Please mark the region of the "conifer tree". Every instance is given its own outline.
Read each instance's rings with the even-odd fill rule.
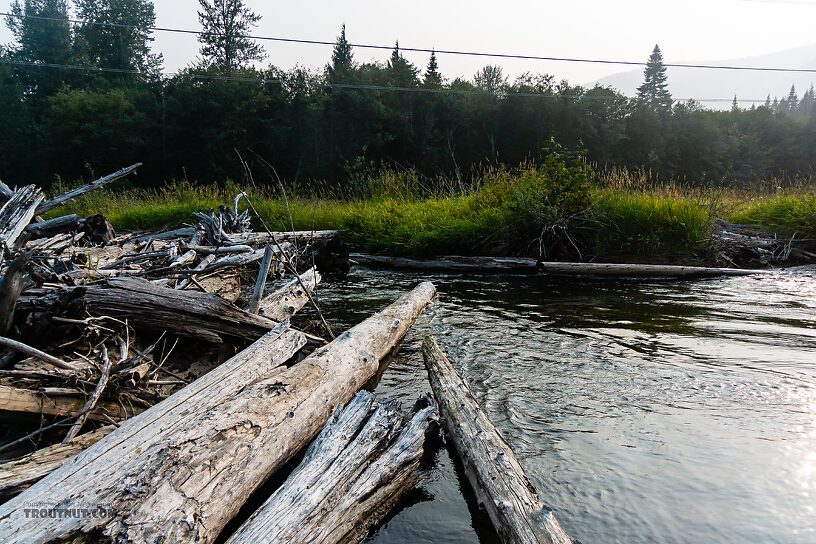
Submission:
[[[249,37],[250,30],[263,18],[248,8],[242,0],[199,0],[201,10],[197,14],[203,30],[198,39],[201,44],[200,54],[206,63],[226,74],[247,66],[249,62],[262,60],[265,56],[263,48]]]
[[[330,83],[334,83],[348,79],[349,74],[354,66],[354,61],[352,48],[346,37],[346,27],[343,23],[341,32],[337,39],[333,49],[330,63],[327,67],[327,75]]]
[[[664,64],[662,53],[658,45],[656,45],[647,63],[644,73],[644,83],[638,89],[638,99],[642,102],[648,105],[656,111],[662,112],[666,112],[670,111],[672,104],[672,98],[668,88],[666,68]]]
[[[417,84],[418,71],[401,53],[399,49],[399,42],[397,41],[387,65],[390,73],[390,78],[393,85],[404,87],[413,86]]]
[[[431,54],[424,76],[424,83],[426,86],[435,87],[441,85],[442,81],[442,77],[438,67],[435,51],[432,50]]]
[[[149,44],[154,40],[151,29],[155,24],[156,17],[153,2],[149,0],[75,0],[77,14],[84,22],[76,28],[76,51],[82,62],[105,68],[124,70],[133,70],[158,75],[162,60],[161,54],[152,54]]]
[[[739,105],[737,95],[735,95],[732,104],[732,112],[738,112],[739,110]]]
[[[799,101],[796,89],[795,90],[795,85],[792,85],[787,100],[787,105],[788,109],[792,112],[798,107]]]

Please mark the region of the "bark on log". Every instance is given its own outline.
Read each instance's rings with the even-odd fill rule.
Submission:
[[[80,227],[80,219],[75,213],[63,216],[36,223],[32,223],[27,226],[25,230],[25,234],[29,240],[52,237],[58,234],[77,231]]]
[[[54,198],[44,202],[36,208],[36,214],[40,215],[69,202],[87,193],[95,190],[124,177],[136,170],[142,163],[135,164],[103,177],[90,183],[74,189]]]
[[[393,508],[401,496],[417,483],[416,470],[422,455],[426,432],[432,421],[439,420],[435,405],[423,407],[411,419],[403,419],[398,402],[388,399],[377,401],[372,394],[364,391],[357,394],[344,410],[338,409],[307,451],[303,462],[279,489],[227,540],[227,544],[248,544],[258,542],[289,544],[323,544],[356,543]]]
[[[360,265],[376,267],[433,271],[509,272],[536,273],[571,276],[579,275],[626,277],[647,277],[692,278],[726,276],[743,276],[768,273],[766,270],[666,265],[595,263],[539,262],[534,259],[524,258],[486,257],[471,257],[451,256],[430,260],[423,260],[395,257],[357,254],[352,254],[351,259]]]
[[[65,445],[55,444],[38,450],[20,458],[0,464],[0,500],[6,500],[18,494],[61,466],[70,459],[106,436],[116,428],[112,424],[78,436]]]
[[[43,192],[34,185],[30,185],[16,191],[13,197],[0,208],[0,247],[4,246],[10,250],[17,249],[18,240],[34,216],[37,207],[44,198]]]
[[[304,287],[311,292],[314,292],[321,279],[320,273],[313,267],[302,274],[297,278],[292,280],[279,289],[265,297],[260,301],[258,314],[274,321],[282,321],[291,317],[306,305],[309,301],[309,295],[305,292]]]
[[[135,418],[15,498],[0,507],[0,540],[8,544],[58,542],[93,532],[117,542],[149,543],[162,542],[212,542],[255,489],[316,435],[340,403],[345,403],[376,372],[380,361],[401,338],[434,294],[434,286],[427,282],[290,368],[280,368],[305,342],[303,335],[282,326],[200,379]],[[108,518],[26,518],[25,503],[52,501],[67,509],[76,504],[103,504],[114,513]]]
[[[39,298],[28,301],[21,299],[20,305],[32,310],[38,310],[48,314],[89,312],[93,315],[126,319],[140,330],[161,331],[214,343],[221,343],[224,337],[254,340],[276,327],[278,323],[264,317],[250,314],[218,296],[206,293],[161,287],[139,278],[114,278],[101,285],[77,287],[55,290]]]
[[[28,257],[24,254],[19,254],[12,262],[7,269],[0,285],[0,335],[4,335],[8,333],[12,326],[14,318],[17,302],[26,284],[26,276],[25,269],[28,262]]]
[[[457,373],[433,337],[427,337],[423,344],[423,353],[431,384],[442,417],[446,424],[447,433],[463,462],[465,473],[479,501],[484,507],[503,542],[509,544],[572,544],[572,540],[561,527],[552,510],[541,502],[517,459],[510,448],[479,406],[468,386]]]

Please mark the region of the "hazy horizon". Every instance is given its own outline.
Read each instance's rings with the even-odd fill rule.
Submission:
[[[703,0],[658,3],[636,0],[613,3],[596,0],[580,0],[570,3],[515,1],[496,6],[485,1],[414,2],[410,10],[369,0],[341,3],[320,0],[305,8],[298,6],[271,6],[259,0],[247,0],[247,4],[264,18],[253,33],[258,35],[333,41],[345,22],[350,42],[389,45],[398,40],[403,46],[488,52],[633,61],[645,61],[655,43],[660,44],[667,62],[707,62],[754,57],[816,44],[811,25],[816,15],[816,3],[804,0],[720,0],[714,5]],[[522,72],[548,73],[576,84],[589,84],[633,69],[625,66],[439,55],[440,69],[447,78],[469,78],[485,64],[498,64],[511,79]],[[267,57],[263,63],[286,69],[299,65],[317,70],[326,64],[331,52],[329,46],[265,42]],[[164,70],[170,73],[191,63],[199,53],[195,36],[157,32],[153,48],[164,55]],[[156,0],[157,26],[199,30],[197,16],[198,0]],[[386,60],[390,52],[356,49],[357,61]],[[427,62],[427,53],[405,53],[405,57],[422,68]],[[0,43],[11,42],[11,35],[4,23],[0,29]],[[0,11],[8,11],[12,0],[0,0]],[[700,92],[680,98],[701,97],[705,93],[701,85]],[[704,77],[707,71],[697,70],[693,73]]]

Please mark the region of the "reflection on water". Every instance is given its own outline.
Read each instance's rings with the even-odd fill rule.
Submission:
[[[516,452],[543,500],[555,508],[567,531],[584,542],[664,543],[713,542],[816,543],[816,279],[810,273],[787,273],[761,278],[728,278],[695,282],[560,280],[531,277],[415,274],[358,270],[344,283],[327,283],[321,294],[322,306],[337,328],[353,325],[423,278],[436,282],[439,300],[414,328],[377,389],[411,404],[418,394],[429,389],[419,347],[423,334],[435,332],[488,414]],[[435,453],[424,468],[421,489],[367,541],[377,544],[411,542],[458,543],[495,541],[484,514],[463,498],[462,483],[446,450]]]

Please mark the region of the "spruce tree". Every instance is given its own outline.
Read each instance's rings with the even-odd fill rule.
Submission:
[[[205,63],[224,73],[229,73],[247,66],[250,62],[263,60],[265,56],[263,48],[249,37],[250,30],[263,18],[251,10],[245,5],[243,0],[198,0],[202,10],[197,13],[203,29],[197,40],[201,43],[200,54]]]
[[[672,97],[668,90],[667,73],[664,63],[662,53],[658,45],[656,45],[647,63],[644,73],[644,83],[638,89],[638,99],[642,102],[648,105],[656,111],[662,112],[666,112],[670,111],[672,104]]]
[[[389,72],[391,83],[396,86],[403,87],[409,87],[417,85],[418,70],[400,53],[398,40],[387,64]]]
[[[439,71],[435,51],[432,50],[431,54],[424,76],[424,85],[431,87],[437,87],[441,85],[442,81],[442,77]]]
[[[792,112],[798,107],[799,101],[796,89],[795,90],[795,85],[792,85],[789,94],[787,98],[787,105],[788,109]]]
[[[149,0],[75,0],[77,14],[84,22],[76,28],[76,44],[77,56],[84,62],[103,68],[140,71],[157,77],[161,66],[162,56],[151,52],[150,43],[154,40],[151,29],[155,24],[156,17],[153,3]]]
[[[354,66],[354,62],[352,48],[346,37],[346,27],[343,23],[340,34],[336,41],[332,54],[330,63],[326,68],[328,78],[330,83],[337,83],[348,79],[349,74]]]

